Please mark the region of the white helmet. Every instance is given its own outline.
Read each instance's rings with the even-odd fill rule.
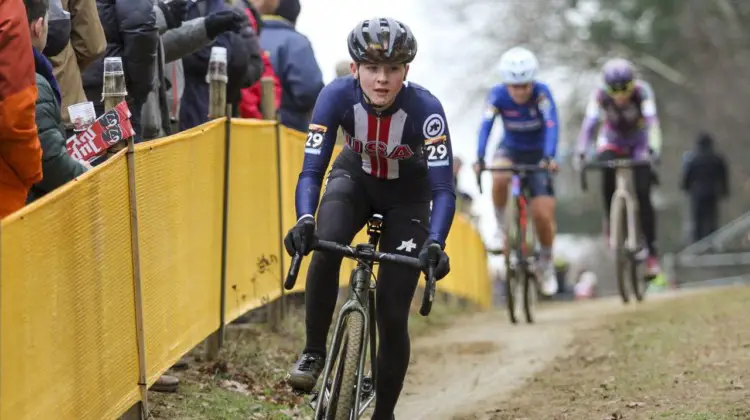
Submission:
[[[535,80],[539,65],[537,59],[533,53],[527,49],[522,47],[515,47],[505,52],[501,57],[499,67],[503,83],[510,84],[523,84],[531,82]]]

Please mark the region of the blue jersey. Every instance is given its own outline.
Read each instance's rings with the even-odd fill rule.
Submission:
[[[296,204],[297,216],[314,215],[318,205],[321,185],[335,145],[338,127],[342,128],[346,141],[346,145],[361,161],[361,170],[368,175],[383,180],[412,179],[420,183],[427,176],[432,192],[432,205],[429,237],[444,246],[455,212],[455,197],[453,181],[453,159],[449,132],[443,108],[439,100],[424,88],[412,83],[405,83],[394,102],[388,109],[378,112],[367,103],[357,81],[351,76],[335,79],[321,91],[314,108],[305,147],[305,156],[296,191]]]
[[[490,92],[488,96],[488,106],[480,129],[477,154],[479,159],[483,160],[486,152],[486,148],[490,132],[498,115],[502,118],[504,129],[504,134],[501,144],[503,148],[515,151],[536,151],[543,152],[545,157],[555,158],[557,148],[559,127],[556,106],[549,88],[546,84],[535,82],[531,98],[527,103],[520,105],[515,103],[509,94],[507,86],[503,84],[496,85]]]

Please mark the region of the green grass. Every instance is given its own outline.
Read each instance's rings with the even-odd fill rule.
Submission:
[[[571,356],[559,359],[537,376],[494,412],[492,419],[580,419],[611,420],[656,419],[691,420],[750,419],[750,391],[744,384],[750,385],[750,287],[723,290],[667,301],[646,303],[636,311],[610,317],[597,328],[581,332],[575,342]]]

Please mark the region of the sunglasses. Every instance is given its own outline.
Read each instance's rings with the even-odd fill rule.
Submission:
[[[524,83],[526,84],[512,84],[507,86],[512,90],[519,91],[527,91],[531,89],[533,84],[529,83]]]
[[[632,80],[631,82],[609,85],[608,84],[606,89],[609,94],[619,94],[628,93],[632,91],[634,87],[634,82]]]

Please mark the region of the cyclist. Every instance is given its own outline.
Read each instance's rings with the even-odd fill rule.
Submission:
[[[455,207],[450,136],[443,108],[439,100],[423,87],[405,81],[409,67],[417,52],[417,41],[408,26],[392,18],[375,18],[358,23],[348,36],[348,50],[353,61],[350,65],[351,75],[335,79],[322,90],[315,105],[305,147],[304,163],[296,189],[297,222],[283,240],[289,254],[307,254],[317,238],[349,244],[373,213],[383,214],[384,222],[380,247],[382,251],[419,257],[426,270],[427,246],[438,243],[443,249],[453,219]],[[379,339],[376,392],[377,398],[373,419],[391,419],[402,388],[410,357],[408,329],[409,310],[419,277],[419,269],[383,262],[379,269],[376,295]],[[341,258],[327,253],[314,253],[309,269],[306,287],[306,347],[290,373],[288,380],[293,389],[309,392],[314,387],[324,366],[327,334],[331,323],[338,290]],[[347,143],[330,170],[316,221],[314,217],[324,175],[332,154],[338,128],[342,129]],[[438,280],[449,273],[449,257],[441,250],[435,273]]]
[[[598,125],[603,119],[604,123],[599,135],[597,151],[599,160],[604,161],[620,158],[657,161],[661,145],[661,134],[653,91],[648,83],[636,77],[633,65],[627,59],[615,58],[606,62],[602,69],[603,85],[594,91],[587,107],[578,145],[577,162],[583,161],[587,149]],[[656,277],[660,271],[658,256],[655,245],[656,221],[655,214],[650,195],[653,174],[650,166],[634,167],[634,186],[639,205],[639,218],[648,254],[646,261],[646,275],[650,278]],[[605,237],[609,234],[608,217],[615,188],[615,169],[604,169],[602,188],[606,219],[604,226]]]
[[[504,136],[493,158],[494,166],[507,166],[513,163],[522,164],[540,164],[554,171],[557,167],[555,161],[558,138],[558,120],[555,102],[548,86],[536,80],[538,69],[538,60],[532,52],[522,47],[514,47],[501,56],[499,67],[502,83],[492,88],[488,96],[488,105],[479,133],[476,171],[484,168],[487,142],[496,117],[500,115],[504,128]],[[531,213],[541,247],[537,266],[541,292],[548,296],[557,292],[558,285],[554,273],[552,249],[556,229],[555,220],[555,201],[551,175],[546,171],[529,174],[532,198],[531,203]],[[504,211],[508,196],[508,187],[511,177],[509,173],[495,172],[493,176],[493,188],[492,193],[498,227],[498,237],[501,241],[505,216]]]

